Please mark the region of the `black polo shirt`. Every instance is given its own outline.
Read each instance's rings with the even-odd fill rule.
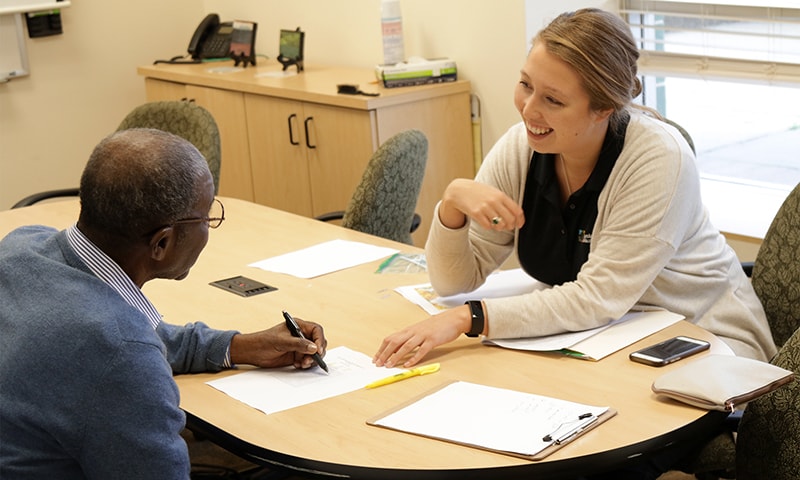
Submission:
[[[629,119],[625,119],[620,135],[608,129],[598,161],[586,183],[572,194],[562,209],[560,199],[560,189],[553,165],[558,155],[533,152],[524,193],[522,205],[525,215],[525,223],[519,232],[518,255],[521,268],[534,278],[550,285],[556,285],[575,280],[579,271],[588,258],[589,243],[596,219],[598,196],[606,183],[616,161],[622,150],[626,128]]]

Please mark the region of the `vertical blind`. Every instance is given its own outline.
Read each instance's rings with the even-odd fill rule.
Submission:
[[[629,24],[642,52],[639,64],[640,72],[646,75],[673,76],[721,80],[738,80],[775,85],[788,85],[797,86],[800,82],[800,0],[717,0],[713,2],[701,2],[682,0],[620,0],[620,12]]]

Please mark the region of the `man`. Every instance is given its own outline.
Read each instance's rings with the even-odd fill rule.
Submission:
[[[299,369],[313,366],[312,353],[324,354],[326,342],[321,325],[297,320],[308,341],[293,337],[283,324],[252,334],[214,330],[199,322],[181,327],[165,323],[140,289],[147,281],[158,278],[184,279],[208,241],[208,229],[218,227],[224,219],[224,209],[214,198],[214,183],[204,158],[190,143],[172,134],[150,129],[132,129],[110,135],[94,149],[80,181],[81,210],[77,225],[60,232],[44,226],[19,227],[0,242],[0,476],[4,478],[189,479],[190,464],[186,445],[180,435],[185,422],[173,373],[213,371],[245,363],[267,368],[292,364]]]

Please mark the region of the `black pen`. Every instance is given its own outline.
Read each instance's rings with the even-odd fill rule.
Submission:
[[[287,311],[282,311],[283,315],[285,319],[286,326],[292,335],[299,338],[306,339],[302,332],[299,326],[291,315]],[[329,371],[327,366],[318,352],[312,355],[312,357],[323,370],[327,373]]]

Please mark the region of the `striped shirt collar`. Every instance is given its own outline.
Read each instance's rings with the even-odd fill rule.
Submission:
[[[157,328],[161,320],[161,316],[153,305],[118,264],[95,245],[79,230],[76,224],[66,230],[67,241],[79,257],[96,276],[105,282],[113,289],[121,295],[126,302],[146,316],[153,328]]]

